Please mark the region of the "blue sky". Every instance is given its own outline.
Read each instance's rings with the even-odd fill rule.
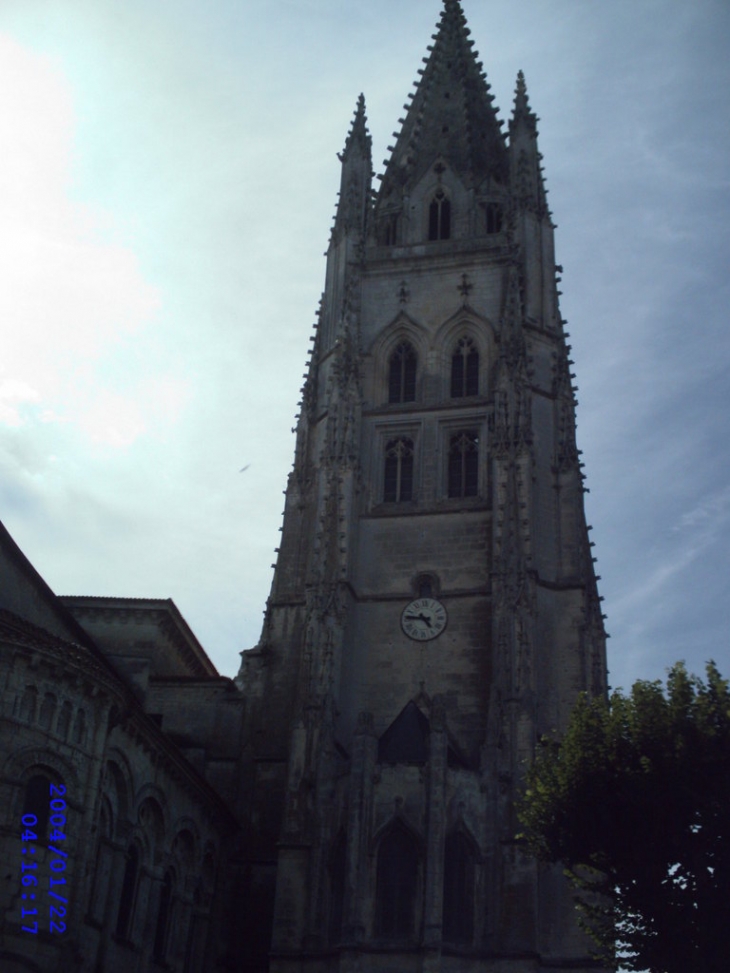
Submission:
[[[359,92],[365,93],[378,172],[441,10],[438,0],[354,3],[334,0],[1,0],[0,16],[0,517],[49,584],[59,593],[172,597],[222,672],[235,674],[239,651],[257,642],[293,450],[292,428],[310,332],[324,277],[324,257],[339,181],[338,160]],[[611,683],[628,687],[635,678],[659,678],[677,658],[699,672],[711,656],[728,675],[730,606],[729,275],[730,8],[724,0],[522,0],[464,0],[465,12],[504,121],[510,114],[516,73],[524,69],[539,132],[563,278],[562,310],[569,323],[579,391],[578,436],[590,490],[586,500],[608,619]]]

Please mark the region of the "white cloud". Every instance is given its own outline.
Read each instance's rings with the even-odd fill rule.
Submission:
[[[146,426],[134,413],[139,410],[134,380],[123,392],[110,393],[93,372],[99,363],[117,359],[120,339],[138,332],[153,319],[161,301],[157,292],[142,276],[134,252],[109,240],[109,215],[77,202],[70,196],[75,122],[72,92],[60,67],[47,57],[27,50],[11,38],[0,33],[0,138],[13,149],[0,154],[0,265],[3,269],[3,283],[0,289],[0,321],[4,322],[0,424],[17,425],[42,411],[43,421],[65,420],[75,422],[95,439],[106,425],[106,441],[127,446]],[[111,426],[103,417],[112,411],[122,418]],[[85,376],[83,394],[79,394],[79,376]],[[21,408],[32,404],[34,412]]]

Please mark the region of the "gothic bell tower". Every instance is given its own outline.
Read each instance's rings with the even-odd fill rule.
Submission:
[[[295,971],[496,971],[588,970],[592,965],[561,875],[525,857],[515,839],[514,797],[539,735],[564,725],[578,693],[606,690],[605,638],[584,512],[569,349],[559,312],[552,220],[546,203],[536,126],[521,72],[505,137],[459,1],[444,0],[440,21],[379,186],[373,193],[371,145],[361,96],[343,153],[339,200],[298,422],[295,463],[289,479],[279,553],[260,644],[244,656],[239,682],[248,702],[243,784],[248,811],[241,911],[250,970]]]

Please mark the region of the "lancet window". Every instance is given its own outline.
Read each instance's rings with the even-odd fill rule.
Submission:
[[[474,899],[475,867],[474,854],[468,838],[460,829],[448,833],[445,843],[444,864],[443,919],[443,937],[446,942],[463,945],[472,944],[474,933]]]
[[[494,202],[486,203],[485,211],[486,229],[486,234],[493,234],[501,232],[503,225],[503,210],[501,204]]]
[[[387,246],[397,245],[399,233],[399,213],[391,213],[386,215],[383,221],[382,232],[382,243]]]
[[[448,460],[448,497],[469,497],[478,495],[478,461],[479,457],[478,448],[478,434],[472,430],[462,430],[450,437]]]
[[[388,502],[403,502],[411,500],[413,496],[414,448],[413,440],[404,437],[387,441],[385,452],[383,501]]]
[[[450,201],[443,190],[439,188],[434,195],[429,206],[429,221],[428,240],[445,240],[450,238],[451,234],[451,205]]]
[[[467,337],[463,337],[458,342],[452,356],[451,365],[451,397],[462,397],[475,395],[479,394],[479,354],[472,340]]]
[[[344,832],[340,831],[331,851],[329,866],[329,903],[328,936],[330,945],[336,945],[341,939],[344,908],[346,857],[346,837]]]
[[[403,942],[412,940],[414,936],[416,899],[418,882],[419,851],[416,839],[402,824],[396,823],[379,843],[377,858],[376,901],[376,935],[383,940]]]
[[[415,401],[416,395],[416,382],[417,356],[412,346],[407,341],[403,341],[397,346],[390,359],[389,372],[389,391],[388,402],[393,403],[399,403]]]

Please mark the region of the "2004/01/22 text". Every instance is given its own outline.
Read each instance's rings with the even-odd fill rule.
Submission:
[[[57,857],[50,858],[49,865],[51,873],[48,877],[49,932],[60,934],[67,932],[64,920],[68,903],[68,897],[62,894],[66,889],[56,891],[56,887],[66,885],[66,877],[62,874],[66,868],[67,854],[57,844],[66,840],[66,834],[62,830],[66,824],[66,802],[64,798],[66,791],[65,785],[50,783],[49,788],[49,823],[54,829],[48,836],[48,851]],[[21,917],[23,921],[32,916],[38,916],[38,908],[34,906],[26,908],[25,901],[36,901],[37,893],[33,889],[40,889],[37,861],[23,860],[21,864],[21,883],[24,889],[21,897],[24,903],[21,907]],[[22,855],[35,855],[39,832],[31,830],[38,827],[38,816],[32,813],[25,813],[21,820],[24,829],[20,837],[23,843]],[[22,931],[37,935],[40,921],[36,918],[30,925],[22,925]]]

